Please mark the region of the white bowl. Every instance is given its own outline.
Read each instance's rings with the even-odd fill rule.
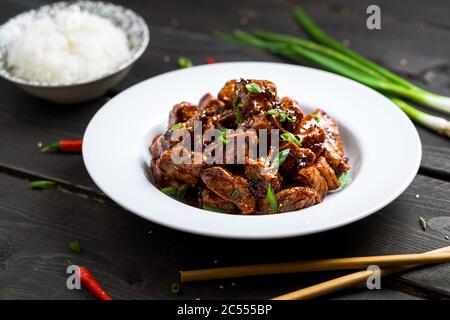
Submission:
[[[417,132],[411,121],[389,100],[375,91],[359,83],[324,71],[286,64],[254,62],[237,62],[212,64],[174,71],[149,79],[130,88],[113,98],[93,117],[84,135],[83,156],[87,170],[99,188],[120,205],[144,218],[169,227],[198,234],[229,238],[261,239],[278,238],[310,234],[342,226],[368,216],[390,203],[404,191],[416,175],[421,159],[421,143]],[[352,169],[350,173],[354,181],[345,189],[328,195],[322,203],[299,211],[277,214],[251,216],[215,213],[186,205],[165,195],[147,180],[145,172],[151,158],[148,150],[152,136],[166,130],[168,114],[175,103],[182,101],[197,102],[206,91],[216,94],[226,81],[241,78],[272,80],[277,85],[280,96],[288,96],[296,99],[307,112],[319,107],[338,121]]]
[[[108,90],[116,85],[127,75],[138,58],[143,54],[149,43],[149,32],[148,27],[143,19],[132,11],[121,6],[95,1],[78,1],[76,2],[60,2],[38,8],[18,15],[0,27],[0,76],[16,84],[25,91],[34,96],[58,103],[77,103],[87,101],[103,95]],[[73,5],[77,6],[83,11],[89,12],[110,20],[114,25],[122,29],[125,33],[127,37],[131,51],[131,55],[129,59],[115,70],[96,79],[93,79],[85,82],[68,85],[54,85],[29,81],[16,77],[10,73],[6,66],[7,48],[21,32],[23,32],[33,18],[43,16],[52,15]]]

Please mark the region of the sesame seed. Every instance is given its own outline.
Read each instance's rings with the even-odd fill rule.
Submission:
[[[43,147],[43,143],[42,142],[38,142],[37,145],[38,148],[42,148]]]
[[[408,61],[407,59],[403,58],[400,60],[400,65],[404,66],[407,65]]]
[[[232,281],[231,286],[235,287],[233,286],[236,286],[236,284],[237,283],[233,282]]]
[[[416,194],[416,198],[419,198],[421,196],[418,194]]]
[[[447,240],[449,240],[449,236],[446,235],[445,238]]]
[[[215,260],[213,261],[215,265],[216,264],[218,263],[218,260]]]
[[[219,285],[220,290],[221,289],[224,289],[224,286],[223,285]]]
[[[163,57],[163,61],[166,63],[169,63],[171,60],[170,56],[166,55]]]

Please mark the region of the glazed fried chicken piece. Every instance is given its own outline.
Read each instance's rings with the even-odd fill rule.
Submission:
[[[284,189],[280,191],[275,194],[277,200],[279,213],[298,210],[309,207],[315,204],[315,200],[317,196],[317,192],[313,189],[308,187],[289,187],[291,188]],[[271,208],[267,198],[262,198],[259,204],[260,209],[260,213],[266,214],[271,213]]]
[[[251,192],[247,180],[242,177],[233,174],[229,171],[222,167],[215,166],[202,170],[201,175],[200,174],[202,180],[206,187],[223,199],[231,202],[235,204],[243,214],[249,214],[255,211],[255,198]]]
[[[316,162],[315,166],[325,180],[327,184],[328,188],[328,190],[335,190],[339,188],[340,184],[333,169],[328,163],[325,157],[321,155]]]
[[[274,83],[264,80],[247,80],[241,79],[235,86],[235,94],[233,98],[236,102],[236,103],[240,104],[245,118],[250,114],[255,114],[272,109],[277,101],[277,89]],[[260,92],[255,92],[249,91],[248,85],[255,85],[259,88]]]
[[[204,165],[203,161],[200,163],[196,163],[196,156],[203,160],[203,155],[199,154],[195,154],[194,152],[189,152],[181,146],[177,146],[173,148],[168,150],[167,150],[162,153],[160,158],[156,160],[156,167],[160,170],[161,174],[166,176],[168,178],[176,181],[194,186],[197,182],[200,176],[200,173]],[[191,159],[190,163],[175,163],[172,159],[172,151],[180,155],[184,152]]]
[[[227,82],[226,83],[223,88],[219,91],[218,95],[218,99],[224,102],[226,106],[230,108],[233,107],[233,102],[234,96],[236,89],[236,85],[237,81],[235,80],[231,80]]]
[[[197,111],[197,106],[193,104],[186,102],[183,102],[176,104],[172,109],[169,115],[168,128],[170,129],[173,125],[178,123],[185,122],[193,116]]]
[[[172,145],[170,141],[162,134],[158,134],[153,138],[152,143],[150,147],[150,151],[153,158],[154,159],[155,159],[159,158],[164,151],[172,147]]]
[[[299,169],[304,168],[314,162],[316,157],[314,153],[310,149],[304,148],[299,146],[293,142],[283,142],[279,148],[280,152],[284,150],[289,149],[289,153],[284,162],[282,163],[281,168],[283,172],[291,174],[295,174]]]
[[[151,177],[153,181],[158,188],[162,188],[171,186],[173,187],[180,188],[183,184],[175,180],[168,176],[164,173],[161,170],[156,164],[156,159],[152,159],[150,163],[149,169],[150,171]]]
[[[230,213],[235,213],[239,212],[239,210],[237,206],[233,203],[229,201],[225,200],[210,190],[206,188],[202,188],[200,191],[199,197],[199,201],[202,206],[206,206],[223,210]]]
[[[323,142],[325,141],[326,131],[318,125],[317,118],[313,115],[309,114],[303,117],[303,118],[297,126],[296,131],[302,139],[302,146],[309,149],[314,152],[317,157],[323,152]]]
[[[328,187],[327,183],[325,179],[315,165],[313,165],[306,168],[304,168],[298,171],[297,175],[292,178],[291,181],[294,185],[312,188],[316,191],[315,203],[319,203],[323,201],[328,192]]]
[[[330,117],[323,110],[317,109],[312,115],[318,120],[317,124],[326,132],[326,136],[323,143],[324,147],[324,154],[326,159],[330,165],[334,170],[338,174],[349,170],[350,166],[348,162],[348,158],[345,156],[343,142],[339,132],[338,126],[337,122]]]
[[[255,160],[247,158],[246,163],[244,167],[244,175],[248,180],[252,191],[254,195],[258,198],[262,198],[266,197],[267,193],[268,186],[270,183],[275,193],[281,189],[282,180],[281,176],[278,171],[269,170],[269,166],[268,161],[262,158]]]
[[[284,113],[284,115],[288,117],[286,120],[281,123],[283,128],[290,132],[294,132],[296,127],[299,125],[304,116],[303,112],[296,101],[288,97],[284,97],[279,101],[280,107],[280,111]],[[278,118],[280,122],[280,117],[278,114]]]

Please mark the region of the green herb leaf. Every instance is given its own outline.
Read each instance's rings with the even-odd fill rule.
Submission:
[[[296,120],[297,119],[296,116],[290,115],[288,115],[287,118],[288,121],[292,123],[294,123]]]
[[[240,194],[238,190],[237,189],[233,189],[230,193],[230,197],[233,199],[236,199]]]
[[[177,295],[181,293],[181,288],[180,284],[176,283],[173,283],[170,288],[171,293],[175,295]]]
[[[70,246],[70,248],[74,253],[78,253],[82,250],[80,245],[78,241],[75,241],[71,242],[69,246]]]
[[[286,113],[282,112],[280,112],[279,117],[279,121],[282,122],[286,121],[287,117]]]
[[[347,187],[351,182],[351,177],[349,173],[348,172],[344,172],[340,174],[338,178],[340,185],[341,189],[343,189]]]
[[[268,110],[267,113],[269,115],[274,116],[278,114],[278,110],[276,109],[270,109],[272,110]]]
[[[242,122],[242,118],[241,107],[239,104],[238,107],[236,109],[236,124],[238,125]]]
[[[313,119],[318,123],[320,122],[320,117],[316,114],[312,114]]]
[[[270,169],[271,169],[275,170],[279,168],[285,160],[289,154],[290,153],[290,149],[285,149],[278,153],[278,154],[273,161],[270,167]]]
[[[302,144],[302,137],[297,135],[295,135],[289,132],[283,132],[285,133],[281,134],[281,137],[283,141],[292,142],[299,146],[303,145]]]
[[[247,85],[246,83],[246,88],[249,92],[254,93],[261,93],[262,91],[262,89],[255,83],[248,83]]]
[[[425,231],[427,227],[427,223],[423,217],[419,217],[419,223],[421,227],[423,230],[424,231]]]
[[[56,187],[56,183],[52,181],[42,180],[38,181],[34,181],[29,183],[29,188],[34,189],[52,189]]]
[[[278,205],[276,197],[272,188],[271,184],[268,185],[267,194],[267,199],[271,208],[272,213],[276,213],[278,210]]]
[[[209,211],[220,213],[227,213],[227,212],[223,210],[218,208],[205,205],[203,205],[203,209]]]
[[[233,98],[232,105],[234,109],[237,109],[239,107],[240,103],[239,99],[237,98],[239,97],[234,96]]]
[[[222,143],[224,144],[228,144],[230,141],[229,141],[227,136],[228,130],[227,128],[220,128],[220,130],[221,134],[219,138]]]
[[[176,187],[171,186],[167,187],[166,187],[159,190],[169,196],[176,196],[176,195],[178,191],[178,189]]]
[[[170,130],[172,131],[180,128],[183,124],[182,122],[178,123],[177,123],[171,126]]]
[[[187,184],[185,184],[179,188],[176,194],[176,199],[180,201],[183,200],[189,188],[189,185]]]
[[[178,61],[178,66],[181,68],[188,68],[193,66],[193,65],[192,61],[188,58],[184,57],[179,57],[177,63]]]

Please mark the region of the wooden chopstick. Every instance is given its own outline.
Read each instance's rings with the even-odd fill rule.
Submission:
[[[357,284],[365,282],[374,272],[373,270],[364,270],[343,276],[327,281],[302,289],[273,298],[272,300],[303,300],[315,298],[321,296],[344,289],[348,288]],[[381,276],[386,276],[406,271],[421,265],[407,265],[405,266],[394,267],[381,269]],[[421,254],[424,256],[431,256],[442,253],[450,252],[450,246],[442,248]]]
[[[382,267],[397,266],[419,264],[427,264],[447,262],[450,261],[450,252],[443,252],[439,251],[431,254],[408,254],[343,258],[293,262],[279,263],[216,268],[186,271],[180,271],[182,283],[218,279],[222,279],[264,275],[324,271],[339,270],[364,269],[371,265],[376,265]]]

